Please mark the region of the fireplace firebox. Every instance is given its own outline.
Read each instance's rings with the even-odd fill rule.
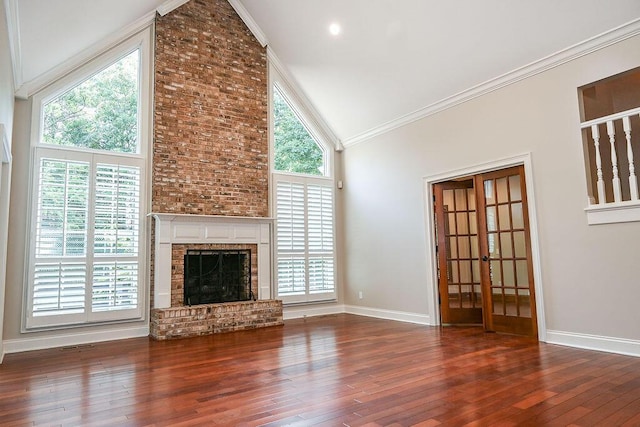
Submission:
[[[251,290],[251,251],[247,249],[235,250],[187,250],[184,259],[184,303],[189,306],[193,305],[254,300],[256,299]]]

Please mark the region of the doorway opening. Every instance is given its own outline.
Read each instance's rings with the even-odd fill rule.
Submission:
[[[499,332],[538,337],[540,313],[536,303],[539,299],[535,257],[532,248],[537,246],[536,241],[532,246],[532,226],[529,217],[529,201],[524,166],[521,164],[505,168],[481,169],[468,174],[427,180],[428,188],[432,196],[430,234],[434,248],[433,265],[437,273],[434,278],[435,309],[433,313],[439,314],[438,323],[450,325],[459,324],[473,324],[482,325],[486,331]]]

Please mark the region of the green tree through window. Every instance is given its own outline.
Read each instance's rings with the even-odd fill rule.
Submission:
[[[47,103],[44,107],[43,143],[49,144],[96,149],[128,153],[136,153],[138,148],[137,139],[138,97],[138,73],[139,51],[136,50],[104,70]]]
[[[274,169],[280,171],[319,176],[324,175],[324,156],[321,148],[304,126],[278,90],[274,88],[273,98],[275,153],[274,158],[275,162]]]

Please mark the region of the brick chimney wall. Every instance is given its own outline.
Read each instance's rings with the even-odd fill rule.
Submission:
[[[192,0],[166,15],[156,17],[155,36],[154,139],[153,145],[152,211],[162,213],[263,217],[268,217],[268,182],[269,178],[268,151],[267,69],[266,52],[231,6],[226,0]],[[153,309],[154,291],[154,248],[152,236],[150,304]]]
[[[167,15],[157,17],[155,45],[155,88],[152,208],[153,212],[189,214],[268,217],[268,178],[267,71],[266,52],[226,0],[192,0]]]

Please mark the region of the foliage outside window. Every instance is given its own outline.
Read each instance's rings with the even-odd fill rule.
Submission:
[[[324,154],[322,149],[310,134],[277,88],[274,88],[273,95],[274,129],[275,154],[274,159],[274,169],[278,171],[297,173],[318,176],[324,175]]]
[[[335,299],[336,291],[335,275],[334,186],[332,177],[328,176],[328,170],[325,158],[326,152],[312,136],[300,119],[299,113],[292,108],[278,88],[274,87],[273,102],[274,124],[274,192],[276,223],[277,266],[276,266],[278,298],[282,298],[286,302],[306,302]]]
[[[62,93],[42,102],[40,112],[42,119],[39,131],[40,138],[35,144],[32,220],[33,240],[30,249],[27,327],[43,327],[135,318],[140,318],[143,286],[143,276],[141,243],[145,159],[140,153],[140,85],[141,49],[138,48]]]
[[[47,103],[43,109],[43,118],[42,143],[64,146],[78,147],[128,153],[136,153],[138,149],[137,137],[138,99],[138,74],[139,52],[136,50],[112,65]]]

